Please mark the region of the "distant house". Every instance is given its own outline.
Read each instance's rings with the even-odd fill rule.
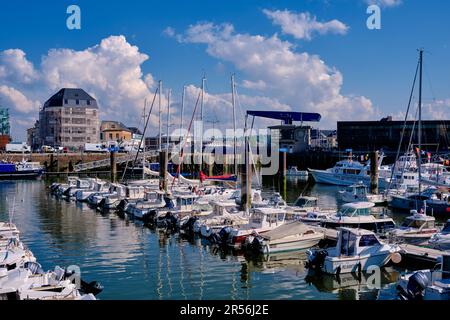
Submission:
[[[100,138],[102,142],[109,142],[114,141],[118,142],[127,141],[131,141],[133,137],[133,131],[121,122],[115,121],[102,121],[100,128]]]
[[[99,119],[97,101],[84,90],[77,88],[63,88],[46,101],[39,114],[39,135],[41,144],[56,147],[66,147],[72,150],[79,150],[84,148],[85,143],[96,143],[100,142],[99,127]]]
[[[311,148],[329,150],[337,148],[337,131],[335,130],[328,130],[312,129],[311,132]]]

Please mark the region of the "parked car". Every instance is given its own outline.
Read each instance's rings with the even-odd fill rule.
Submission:
[[[41,148],[41,152],[44,153],[51,153],[55,152],[55,149],[53,147],[45,145],[44,144]]]

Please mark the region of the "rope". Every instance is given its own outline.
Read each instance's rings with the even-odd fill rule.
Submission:
[[[200,91],[198,96],[197,99],[193,112],[188,128],[188,129],[183,139],[183,144],[180,150],[179,156],[180,155],[181,156],[180,160],[180,164],[179,164],[177,169],[177,173],[172,182],[172,185],[171,187],[172,189],[175,182],[176,177],[180,175],[181,165],[182,161],[183,163],[184,155],[184,148],[186,144],[187,140],[187,137],[191,130],[192,124],[195,117],[195,115],[200,99],[201,94],[202,96],[202,91]],[[171,160],[173,158],[172,156]]]
[[[155,91],[155,92],[150,109],[144,128],[144,130],[141,138],[140,145],[142,145],[143,139],[144,139],[148,124],[150,118],[154,105],[159,88],[158,86]],[[134,168],[136,164],[138,156],[139,156],[140,148],[138,148],[138,150],[136,154],[136,156],[133,163],[132,174],[134,173]],[[145,149],[145,144],[144,147]],[[145,163],[145,158],[144,161]],[[143,169],[144,171],[144,166]]]

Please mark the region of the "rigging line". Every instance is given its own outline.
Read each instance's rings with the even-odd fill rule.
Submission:
[[[249,140],[249,156],[251,156],[252,166],[253,166],[255,171],[255,175],[257,179],[258,187],[260,188],[262,187],[261,184],[254,159],[251,145]],[[255,116],[252,117],[252,122],[250,131],[249,133],[250,137],[253,130],[255,118]]]
[[[195,117],[196,111],[198,107],[201,95],[202,95],[202,91],[200,91],[195,105],[191,119],[189,123],[188,130],[187,130],[183,139],[183,144],[181,148],[180,149],[179,156],[181,156],[180,161],[179,159],[180,162],[177,169],[177,173],[174,177],[171,188],[172,186],[172,189],[177,175],[179,180],[181,165],[184,159],[184,148],[186,144],[187,140],[187,136],[188,136],[191,130],[192,124]],[[172,160],[175,155],[170,159]]]
[[[419,69],[419,61],[417,64],[414,78],[408,103],[407,111],[406,111],[404,123],[398,148],[395,161],[391,171],[391,175],[388,187],[387,191],[388,190],[389,190],[391,186],[397,160],[398,160],[401,149],[402,144],[406,128],[406,125],[412,100],[413,98],[414,90],[416,82]]]
[[[154,106],[159,89],[160,88],[156,88],[154,96],[152,102],[149,112],[148,117],[147,117],[140,143],[141,146],[147,129],[149,120]],[[137,161],[138,156],[139,156],[140,149],[139,147],[134,160],[131,175],[133,175],[135,166]],[[144,160],[145,162],[145,159]],[[144,171],[144,168],[143,169]]]
[[[141,122],[145,121],[145,111],[147,103],[147,101],[145,97],[144,104],[144,108],[143,117],[140,119],[138,125],[138,129],[141,125]],[[132,156],[132,154],[127,160],[125,168],[122,175],[121,182],[123,182],[125,176],[126,170],[127,172],[129,161],[131,160]],[[136,143],[135,139],[133,139],[132,150],[134,150],[135,144]],[[145,150],[145,139],[144,141],[144,152]],[[141,146],[138,146],[138,150],[140,147]],[[145,160],[144,158],[144,162],[145,164]],[[143,169],[144,171],[144,167],[143,165]],[[131,150],[130,153],[132,152]]]

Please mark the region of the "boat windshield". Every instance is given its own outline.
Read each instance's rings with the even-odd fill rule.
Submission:
[[[206,203],[197,203],[194,205],[194,209],[204,212],[210,211],[212,210],[212,206],[210,204]]]
[[[337,213],[337,216],[345,217],[362,216],[368,216],[370,215],[370,211],[369,208],[362,208],[356,209],[352,207],[348,207],[341,209],[341,211]]]
[[[309,207],[314,206],[316,205],[316,201],[309,199],[303,198],[299,198],[295,201],[294,206],[299,207]]]
[[[378,240],[375,235],[363,235],[360,240],[359,245],[361,247],[367,247],[371,246],[378,245],[380,244]]]
[[[444,227],[441,232],[444,233],[450,233],[450,221],[449,223],[448,221]]]
[[[404,222],[402,223],[401,227],[406,228],[416,228],[418,229],[427,224],[427,221],[414,219],[415,218],[406,218]]]

